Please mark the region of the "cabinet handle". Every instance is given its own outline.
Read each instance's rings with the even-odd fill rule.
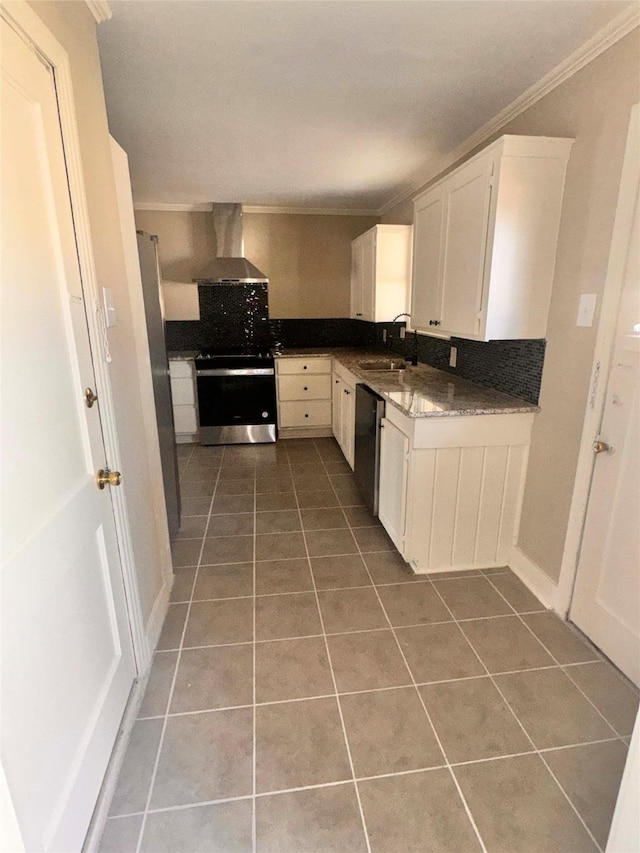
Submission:
[[[334,380],[335,384],[339,384],[339,380],[337,379]]]
[[[308,390],[308,387],[306,386],[304,386],[303,390],[306,391]]]
[[[362,316],[362,312],[358,313],[356,313],[357,318],[358,317]]]
[[[308,413],[305,413],[305,418],[308,418],[309,417]]]
[[[307,365],[304,365],[303,368],[305,370],[307,370]]]

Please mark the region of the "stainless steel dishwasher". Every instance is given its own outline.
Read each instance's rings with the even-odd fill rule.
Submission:
[[[381,422],[385,413],[385,402],[381,397],[364,384],[357,384],[356,389],[355,435],[354,470],[356,481],[362,497],[372,514],[378,516],[378,507],[380,464],[380,434]]]

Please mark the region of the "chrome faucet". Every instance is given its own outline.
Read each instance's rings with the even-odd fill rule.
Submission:
[[[413,366],[416,366],[418,363],[418,335],[417,330],[414,329],[414,354],[411,358],[410,361]],[[411,320],[411,315],[408,313],[400,313],[393,318],[392,323],[396,323],[400,317],[406,317]]]

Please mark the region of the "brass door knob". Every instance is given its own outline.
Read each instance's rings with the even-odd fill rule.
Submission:
[[[117,486],[121,484],[122,480],[122,474],[118,471],[112,471],[107,468],[98,470],[96,477],[96,481],[97,485],[100,490],[104,489],[106,485],[113,486]]]
[[[600,440],[595,440],[592,445],[593,453],[597,454],[605,452],[610,452],[612,449],[610,445]]]
[[[90,387],[87,387],[84,392],[85,403],[88,408],[91,408],[98,399],[97,395],[93,391]]]

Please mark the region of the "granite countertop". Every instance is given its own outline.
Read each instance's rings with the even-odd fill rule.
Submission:
[[[334,357],[359,379],[405,415],[412,417],[457,416],[521,413],[534,413],[539,411],[539,407],[521,399],[475,384],[451,374],[423,364],[408,367],[401,371],[380,371],[364,370],[358,366],[360,362],[399,357],[390,352],[361,349],[324,347],[326,348],[286,348],[282,353],[276,353],[276,358],[299,357]]]

